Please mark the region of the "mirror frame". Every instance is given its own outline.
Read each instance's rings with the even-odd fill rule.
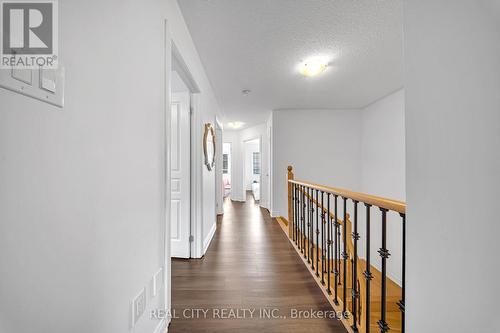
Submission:
[[[205,160],[204,163],[209,171],[213,170],[214,166],[215,166],[216,146],[216,142],[215,131],[213,125],[210,123],[206,123],[205,126],[203,140],[203,148]],[[208,150],[208,135],[211,134],[213,139],[212,141],[213,147],[213,152],[212,161],[209,161]]]

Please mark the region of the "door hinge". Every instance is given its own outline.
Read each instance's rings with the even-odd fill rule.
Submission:
[[[193,242],[194,241],[194,237],[195,236],[191,235],[189,237],[189,242]]]

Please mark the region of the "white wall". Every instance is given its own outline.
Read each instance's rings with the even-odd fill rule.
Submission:
[[[288,216],[287,199],[287,165],[293,165],[295,178],[316,183],[355,190],[361,190],[361,162],[360,158],[361,142],[361,113],[357,110],[281,110],[272,112],[272,144],[273,176],[272,185],[273,201],[272,216]]]
[[[498,262],[500,227],[497,208],[500,195],[500,42],[500,7],[496,1],[461,1],[424,0],[420,1],[405,1],[404,12],[406,79],[406,124],[408,231],[407,331],[411,333],[428,332],[498,332],[497,313],[500,290],[498,279],[500,269]]]
[[[406,196],[405,185],[405,134],[404,111],[404,90],[402,89],[389,95],[366,107],[362,111],[362,126],[361,161],[362,165],[361,174],[361,188],[363,192],[393,199],[404,201]]]
[[[272,187],[273,181],[273,157],[272,159],[273,153],[273,139],[272,120],[273,116],[271,112],[265,126],[265,136],[268,142],[264,147],[267,151],[263,155],[267,160],[267,164],[268,170],[265,175],[265,179],[267,183],[265,185],[267,189],[266,194],[267,194],[266,205],[268,206],[264,206],[272,213],[273,211],[273,185]],[[261,206],[263,200],[261,192]]]
[[[278,208],[273,211],[273,216],[287,216],[286,166],[293,165],[296,179],[343,188],[403,201],[405,197],[404,90],[400,89],[360,110],[337,111],[333,110],[293,110],[273,111],[273,142],[274,170],[276,177],[273,181],[273,197]],[[400,215],[391,211],[388,215],[388,245],[391,255],[388,265],[388,274],[395,281],[401,284],[401,255],[402,251],[401,220]],[[371,258],[373,265],[380,268],[380,260],[377,251],[380,247],[381,233],[381,214],[379,209],[371,208]],[[366,217],[364,205],[360,204],[358,208],[358,227],[361,237],[359,244],[359,256],[365,258],[365,243]],[[343,216],[342,200],[338,200],[338,215]],[[349,212],[353,217],[353,204],[349,201],[347,206]]]
[[[260,140],[251,140],[253,141],[248,141],[244,143],[245,157],[244,174],[245,172],[244,179],[244,186],[246,191],[252,190],[252,184],[255,180],[260,183],[260,178],[261,178],[259,174],[253,174],[253,153],[257,152],[258,154],[260,151]]]
[[[362,115],[361,168],[361,192],[402,201],[406,200],[405,177],[405,134],[404,111],[404,90],[401,89],[375,102],[361,110]],[[395,281],[401,284],[402,278],[401,264],[402,252],[402,227],[401,218],[397,212],[387,212],[387,247],[391,254],[387,264],[389,276]],[[380,268],[380,260],[377,252],[381,245],[381,214],[379,210],[371,208],[371,245],[372,261],[375,266]],[[360,232],[361,236],[360,248],[361,258],[365,257],[365,241],[366,219],[365,208],[362,204],[359,209]]]
[[[68,0],[59,2],[60,30],[60,62],[66,66],[65,108],[61,109],[0,89],[0,276],[0,331],[8,333],[41,332],[129,332],[130,301],[143,287],[148,285],[152,276],[163,264],[163,239],[165,223],[165,143],[164,139],[165,91],[164,19],[168,18],[173,36],[201,89],[200,104],[203,111],[202,121],[213,120],[217,105],[175,1],[90,0],[85,2]],[[203,172],[206,226],[215,221],[213,173]],[[149,319],[149,310],[164,306],[161,297],[148,297],[146,313],[133,331],[152,333],[158,322]]]

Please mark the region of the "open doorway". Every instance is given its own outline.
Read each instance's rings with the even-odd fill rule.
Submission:
[[[222,125],[216,116],[215,125],[215,157],[216,161],[215,166],[215,182],[216,214],[221,216],[224,212],[223,202],[224,200],[223,174],[223,153],[222,155],[223,147],[223,136]]]
[[[194,119],[196,115],[195,98],[200,91],[174,43],[172,43],[172,53],[170,95],[171,118],[170,123],[170,169],[171,173],[170,210],[170,241],[171,257],[182,258],[189,258],[193,256],[192,239],[197,236],[197,229],[193,227],[193,219],[195,207],[193,199],[197,179],[195,175],[193,164],[194,149],[193,144]]]
[[[232,183],[231,176],[231,143],[227,142],[223,143],[223,153],[222,158],[223,156],[222,166],[223,180],[222,178],[223,184],[223,193],[224,199],[229,196],[230,196],[231,192],[231,181]]]
[[[260,139],[252,139],[244,142],[244,187],[246,194],[251,194],[255,202],[258,203],[260,202],[261,185],[261,152]]]

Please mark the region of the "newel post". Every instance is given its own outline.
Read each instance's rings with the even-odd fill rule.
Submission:
[[[294,178],[293,167],[288,165],[287,170],[288,170],[287,175],[288,199],[288,220],[289,236],[291,239],[293,232],[293,217],[294,219],[293,212],[293,206],[292,197],[293,199],[292,192],[292,185],[288,180],[293,180]]]

